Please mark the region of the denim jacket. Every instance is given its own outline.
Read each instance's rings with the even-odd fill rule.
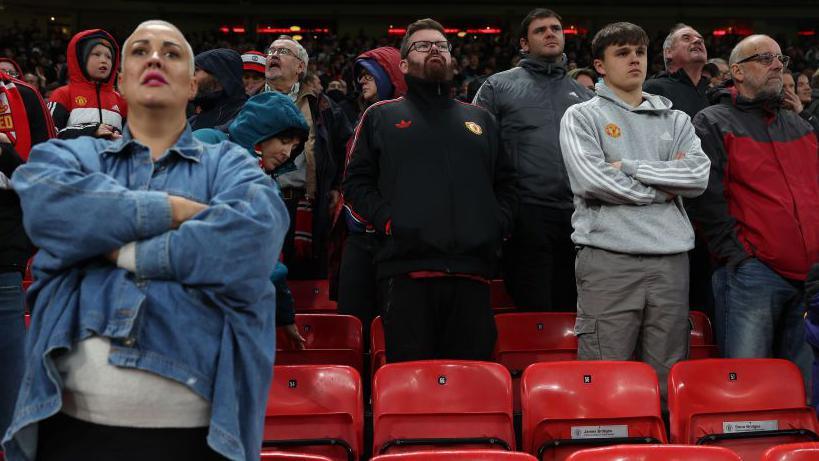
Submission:
[[[108,141],[87,137],[66,141],[55,139],[32,148],[28,164],[19,168],[11,180],[23,207],[25,229],[39,249],[33,265],[35,280],[26,298],[34,313],[27,340],[27,365],[12,422],[3,441],[8,461],[34,460],[36,455],[37,423],[60,411],[62,382],[53,360],[55,355],[71,349],[74,344],[95,334],[111,339],[110,364],[144,370],[178,381],[212,403],[212,411],[207,441],[210,447],[231,460],[258,459],[262,438],[265,406],[275,351],[275,291],[269,279],[289,224],[287,212],[271,181],[246,150],[232,143],[204,144],[194,139],[188,126],[177,142],[154,163],[148,148],[133,139],[127,129],[120,140]],[[168,193],[207,204],[208,208],[173,230]],[[120,268],[102,256],[130,242],[136,242],[136,274]]]

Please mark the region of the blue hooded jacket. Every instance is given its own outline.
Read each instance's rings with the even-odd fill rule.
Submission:
[[[253,155],[256,145],[286,130],[293,129],[298,131],[302,139],[306,139],[309,131],[309,126],[301,113],[289,97],[277,92],[267,92],[251,97],[242,108],[228,128],[228,133],[215,129],[202,129],[194,131],[193,136],[204,143],[215,144],[228,140],[240,145]],[[292,296],[286,284],[287,267],[278,261],[270,278],[276,289],[276,325],[282,326],[294,323],[294,306]],[[292,158],[272,172],[273,176],[294,169]]]
[[[243,106],[247,98],[244,89],[242,78],[243,71],[240,53],[230,49],[213,49],[201,53],[195,56],[194,60],[196,69],[201,69],[212,75],[222,85],[222,90],[211,94],[199,95],[192,103],[202,111],[190,117],[189,122],[193,130],[204,128],[212,128],[229,123]]]

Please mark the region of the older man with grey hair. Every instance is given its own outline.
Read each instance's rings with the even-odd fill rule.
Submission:
[[[681,110],[691,117],[710,104],[706,93],[709,88],[709,80],[702,77],[702,71],[707,59],[707,53],[702,35],[689,25],[680,23],[673,27],[663,43],[663,55],[667,70],[644,82],[643,90],[649,93],[664,96],[672,102],[674,109]],[[705,243],[698,234],[694,249],[689,253],[690,269],[689,302],[693,308],[704,311],[711,316],[713,315],[713,298],[710,283],[710,261]],[[686,207],[690,207],[689,201],[685,199]]]
[[[338,201],[346,151],[346,143],[352,133],[352,126],[340,107],[324,94],[315,94],[304,81],[309,61],[308,53],[302,45],[291,36],[281,35],[268,47],[265,71],[266,91],[276,91],[288,95],[303,114],[310,127],[309,135],[300,152],[294,152],[292,169],[276,178],[291,217],[291,223],[284,246],[284,261],[290,271],[289,276],[296,279],[312,279],[327,277],[327,239],[329,232],[331,210],[335,208]],[[300,212],[301,219],[296,219],[296,211]]]
[[[119,460],[202,461],[258,459],[264,423],[264,403],[270,385],[275,344],[275,293],[268,276],[278,257],[289,219],[271,181],[245,149],[231,143],[203,144],[193,137],[185,113],[187,102],[197,91],[191,48],[179,29],[166,21],[150,21],[140,24],[124,44],[119,86],[130,107],[124,136],[114,141],[84,137],[73,140],[41,143],[32,149],[28,163],[18,168],[11,181],[20,198],[26,231],[40,251],[32,263],[36,280],[27,293],[33,316],[27,339],[27,364],[14,416],[2,443],[7,461]]]
[[[810,373],[811,353],[805,341],[803,289],[809,269],[819,258],[819,157],[817,153],[817,120],[804,120],[793,111],[782,108],[783,72],[789,61],[775,40],[765,35],[752,35],[737,44],[729,58],[734,87],[718,91],[719,103],[704,109],[693,120],[704,150],[711,160],[711,174],[706,192],[695,200],[694,215],[718,264],[713,276],[716,311],[716,333],[722,354],[729,358],[758,357],[778,357],[793,360],[807,377]]]

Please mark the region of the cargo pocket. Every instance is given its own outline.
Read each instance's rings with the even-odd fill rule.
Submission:
[[[575,326],[574,333],[578,340],[578,360],[601,360],[602,357],[598,335],[597,324],[597,319],[577,316]]]

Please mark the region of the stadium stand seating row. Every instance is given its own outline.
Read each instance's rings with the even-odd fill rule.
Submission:
[[[543,362],[528,367],[521,378],[522,450],[542,461],[608,459],[583,457],[578,454],[588,448],[615,445],[665,445],[669,442],[702,450],[699,458],[685,458],[684,449],[663,448],[667,454],[633,459],[727,459],[792,461],[804,459],[766,452],[769,448],[789,443],[816,441],[819,424],[812,409],[806,406],[802,377],[793,363],[778,359],[713,359],[679,362],[669,376],[670,439],[662,419],[657,376],[649,366],[638,362]],[[507,369],[498,363],[462,361],[423,361],[383,365],[377,372],[373,384],[373,455],[380,460],[415,458],[378,458],[386,455],[453,450],[513,451],[515,446],[512,406],[512,379]],[[264,448],[269,449],[306,452],[341,461],[359,459],[363,451],[364,408],[359,373],[351,367],[338,365],[296,365],[276,367],[268,403]],[[819,451],[816,443],[798,448],[808,456]],[[727,451],[742,458],[726,457]]]

